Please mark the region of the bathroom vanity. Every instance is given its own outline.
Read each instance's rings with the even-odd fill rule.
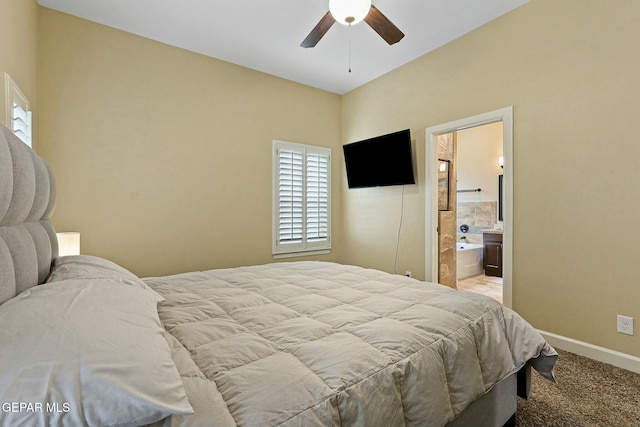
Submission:
[[[487,231],[483,233],[483,266],[485,275],[490,276],[502,277],[502,254],[503,236],[502,231],[495,231]]]

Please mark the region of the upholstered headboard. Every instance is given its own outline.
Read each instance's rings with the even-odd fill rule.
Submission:
[[[59,253],[55,231],[50,219],[55,200],[55,186],[53,174],[48,165],[33,151],[4,126],[0,123],[0,304],[28,288],[44,282],[50,270],[52,259]]]

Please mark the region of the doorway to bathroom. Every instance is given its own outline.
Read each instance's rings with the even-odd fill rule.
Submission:
[[[503,122],[499,121],[454,132],[457,186],[455,217],[456,215],[455,244],[457,289],[481,293],[502,302],[502,244],[503,222],[500,214],[501,202],[500,192],[503,167]]]
[[[426,204],[425,227],[427,248],[425,269],[427,279],[460,288],[477,287],[484,290],[510,307],[512,302],[512,278],[513,170],[513,125],[512,106],[502,109],[429,128],[426,132],[428,146],[426,152]],[[449,208],[444,208],[442,197],[445,193]]]

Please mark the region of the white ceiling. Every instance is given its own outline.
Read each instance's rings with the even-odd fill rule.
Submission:
[[[530,0],[372,0],[375,6],[405,33],[405,38],[390,47],[364,22],[354,25],[350,30],[336,22],[315,48],[303,49],[299,45],[328,9],[328,0],[52,0],[37,0],[40,5],[158,41],[338,94],[343,94],[439,47],[524,4]],[[349,73],[349,36],[351,36],[351,73]]]

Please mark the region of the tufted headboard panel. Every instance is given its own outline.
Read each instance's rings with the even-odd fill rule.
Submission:
[[[59,251],[55,231],[50,219],[55,204],[55,183],[51,169],[39,156],[20,140],[6,127],[0,123],[0,304],[28,288],[43,283],[49,273],[52,261]]]

